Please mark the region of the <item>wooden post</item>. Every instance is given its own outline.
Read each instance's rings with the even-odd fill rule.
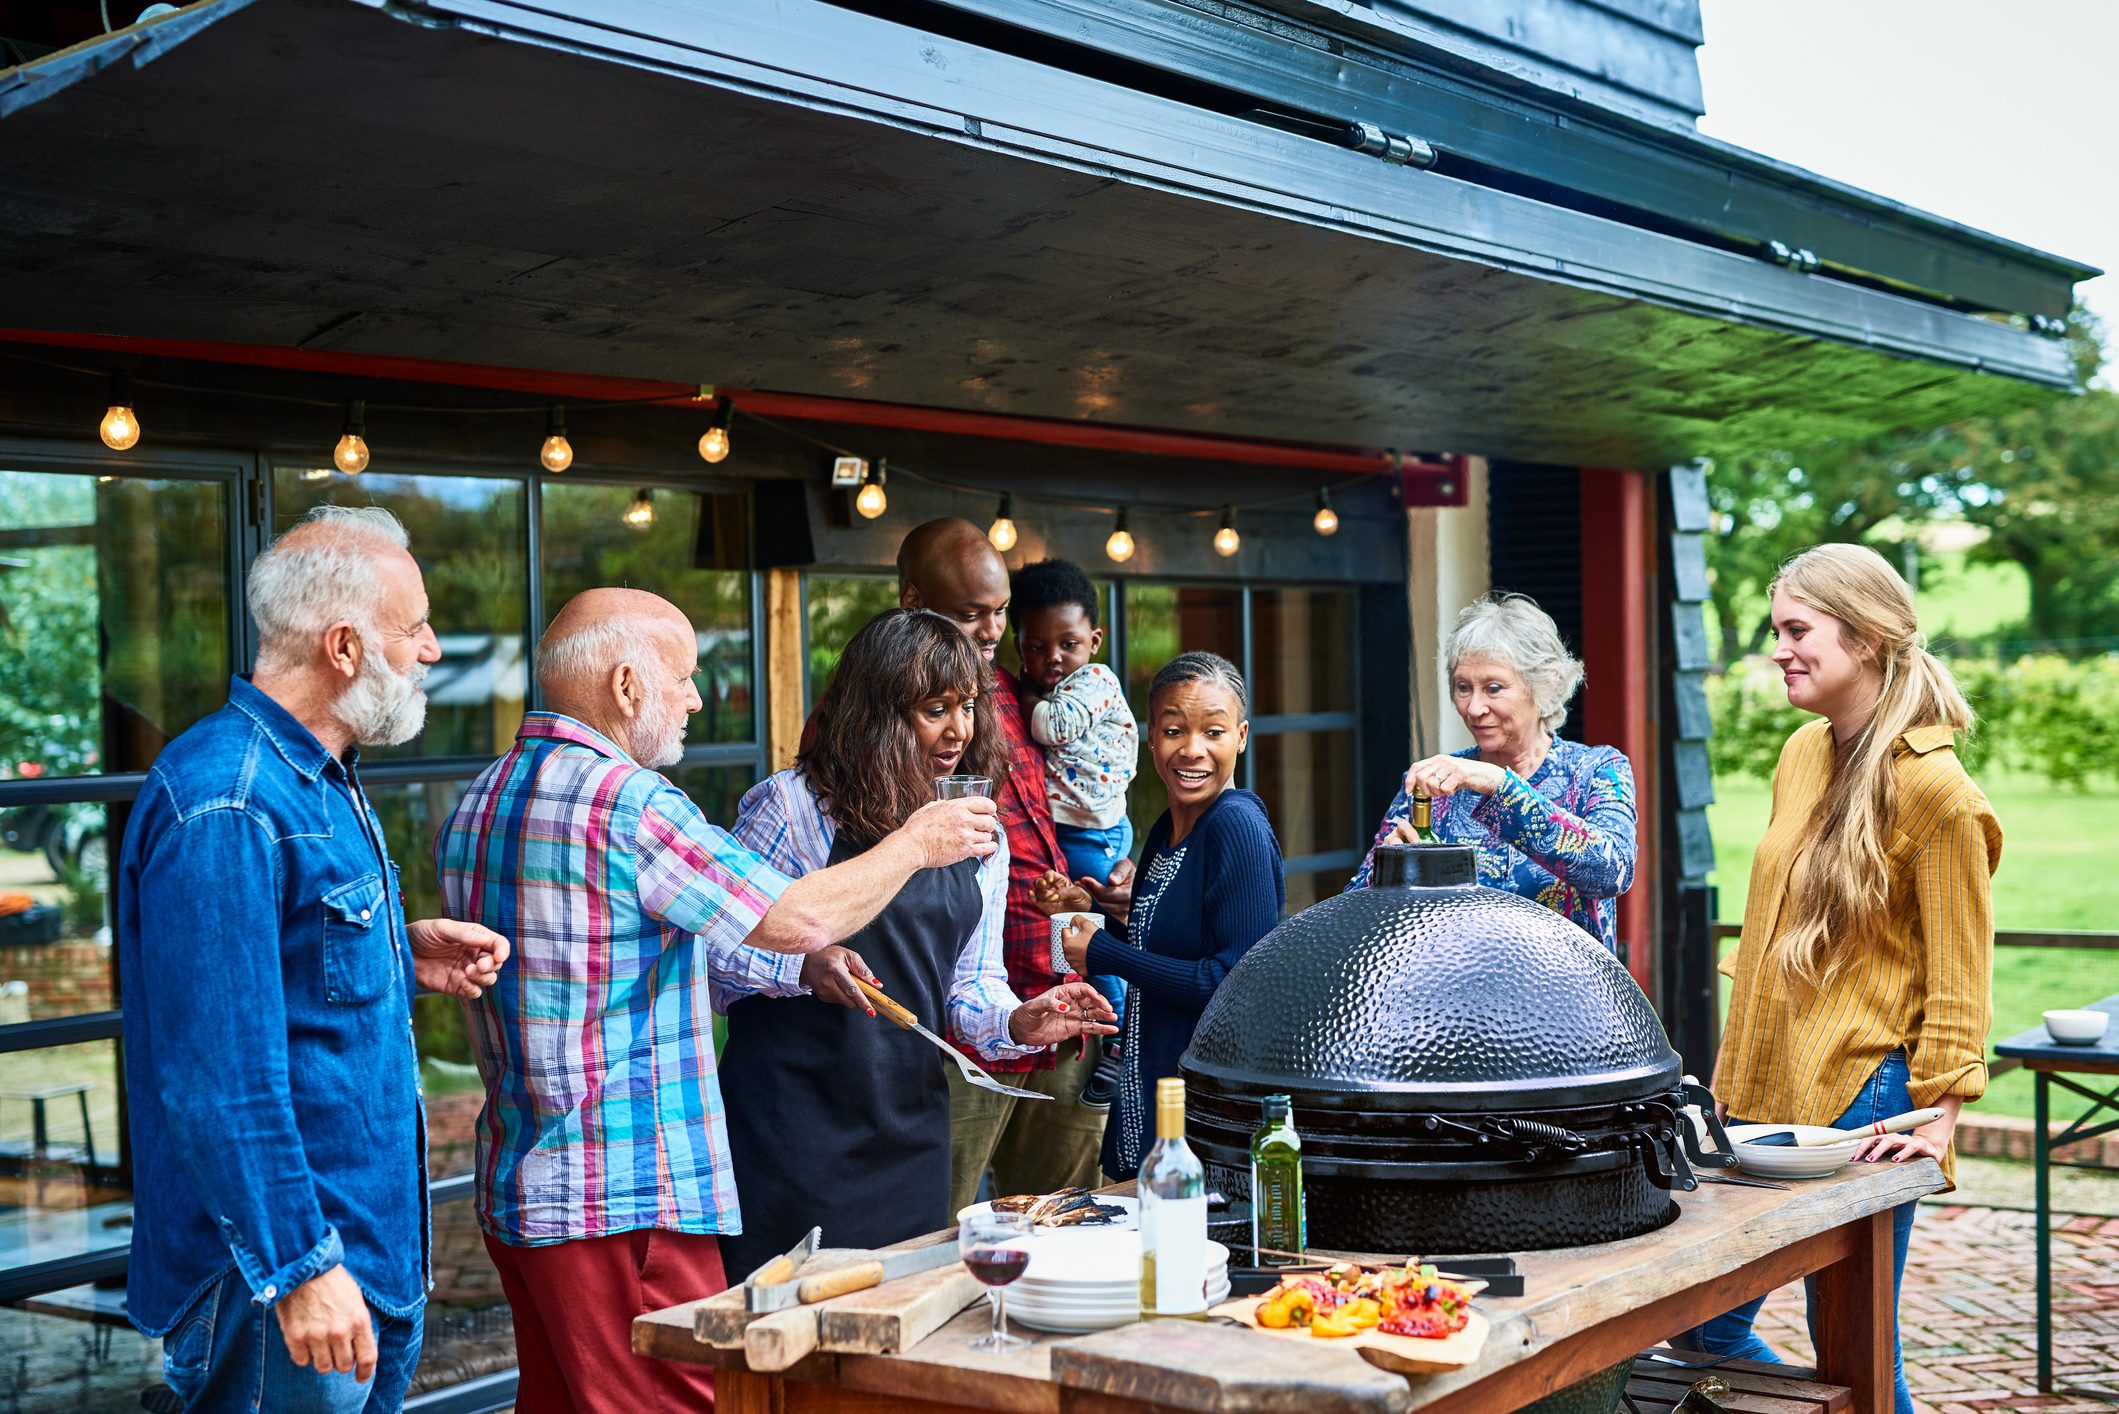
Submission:
[[[783,567],[765,569],[765,638],[768,769],[784,770],[794,764],[805,719],[806,635],[802,604],[801,570]]]
[[[1650,756],[1650,696],[1657,686],[1650,679],[1648,636],[1654,567],[1648,555],[1648,502],[1646,478],[1637,470],[1584,469],[1580,473],[1581,570],[1583,605],[1581,650],[1588,676],[1582,701],[1583,740],[1614,747],[1624,753],[1635,772],[1638,804],[1643,766]],[[1635,886],[1618,899],[1617,936],[1628,943],[1628,966],[1643,989],[1654,995],[1654,938],[1648,922],[1651,887]],[[1637,879],[1656,879],[1657,858],[1654,837],[1637,825]]]
[[[1816,1272],[1814,1323],[1817,1335],[1817,1368],[1821,1379],[1853,1388],[1857,1414],[1888,1414],[1894,1407],[1893,1333],[1896,1319],[1892,1210],[1887,1209],[1848,1225],[1855,1239],[1847,1257]]]

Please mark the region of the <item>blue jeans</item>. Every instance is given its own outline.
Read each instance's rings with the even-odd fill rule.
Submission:
[[[1075,878],[1089,877],[1101,882],[1107,881],[1119,862],[1129,858],[1134,840],[1134,831],[1130,819],[1122,818],[1116,826],[1099,829],[1055,823],[1054,833],[1071,876]],[[1127,985],[1123,979],[1114,975],[1097,975],[1086,978],[1112,1005],[1122,1022]]]
[[[1833,1126],[1840,1128],[1862,1127],[1914,1109],[1908,1090],[1909,1070],[1904,1052],[1892,1052]],[[1720,1356],[1769,1363],[1782,1363],[1779,1356],[1757,1336],[1752,1326],[1766,1298],[1762,1297],[1699,1326],[1690,1334],[1689,1345],[1701,1351]],[[1895,1389],[1895,1414],[1914,1414],[1914,1407],[1904,1373],[1902,1353],[1895,1318],[1895,1299],[1901,1285],[1917,1203],[1907,1203],[1893,1210],[1894,1286],[1893,1365]],[[1814,1343],[1816,1336],[1815,1278],[1805,1278],[1806,1306]],[[1754,1122],[1732,1117],[1730,1123]]]
[[[195,1414],[398,1414],[419,1357],[424,1327],[420,1316],[392,1318],[369,1306],[378,1348],[378,1364],[369,1382],[360,1384],[351,1374],[321,1373],[292,1363],[274,1310],[257,1304],[240,1272],[232,1269],[187,1306],[164,1340],[164,1375],[169,1386]]]

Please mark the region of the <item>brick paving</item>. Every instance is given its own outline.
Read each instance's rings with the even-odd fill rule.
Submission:
[[[1913,1232],[1901,1300],[1902,1339],[1910,1387],[1925,1414],[1988,1414],[2000,1411],[2035,1411],[2039,1414],[2113,1414],[2114,1402],[2078,1396],[2036,1394],[2034,1222],[2031,1212],[1924,1204]],[[2053,1246],[2055,1389],[2090,1386],[2119,1402],[2119,1218],[2057,1215]],[[1800,1285],[1771,1296],[1758,1326],[1767,1341],[1797,1364],[1812,1361]]]

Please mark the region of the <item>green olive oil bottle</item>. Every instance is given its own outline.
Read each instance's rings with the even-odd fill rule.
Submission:
[[[1275,1093],[1262,1099],[1262,1123],[1250,1142],[1252,1229],[1257,1264],[1263,1267],[1293,1265],[1298,1259],[1288,1254],[1306,1253],[1306,1220],[1300,1140],[1292,1121],[1290,1096]]]

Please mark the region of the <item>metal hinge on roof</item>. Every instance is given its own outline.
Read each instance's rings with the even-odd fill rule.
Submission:
[[[1438,159],[1437,149],[1424,140],[1410,135],[1390,133],[1378,125],[1362,121],[1323,121],[1265,109],[1249,109],[1237,116],[1291,133],[1373,156],[1390,163],[1424,169],[1433,167]]]
[[[1802,274],[1816,273],[1820,265],[1819,258],[1811,250],[1792,248],[1783,242],[1774,239],[1767,244],[1766,255],[1776,263]]]

